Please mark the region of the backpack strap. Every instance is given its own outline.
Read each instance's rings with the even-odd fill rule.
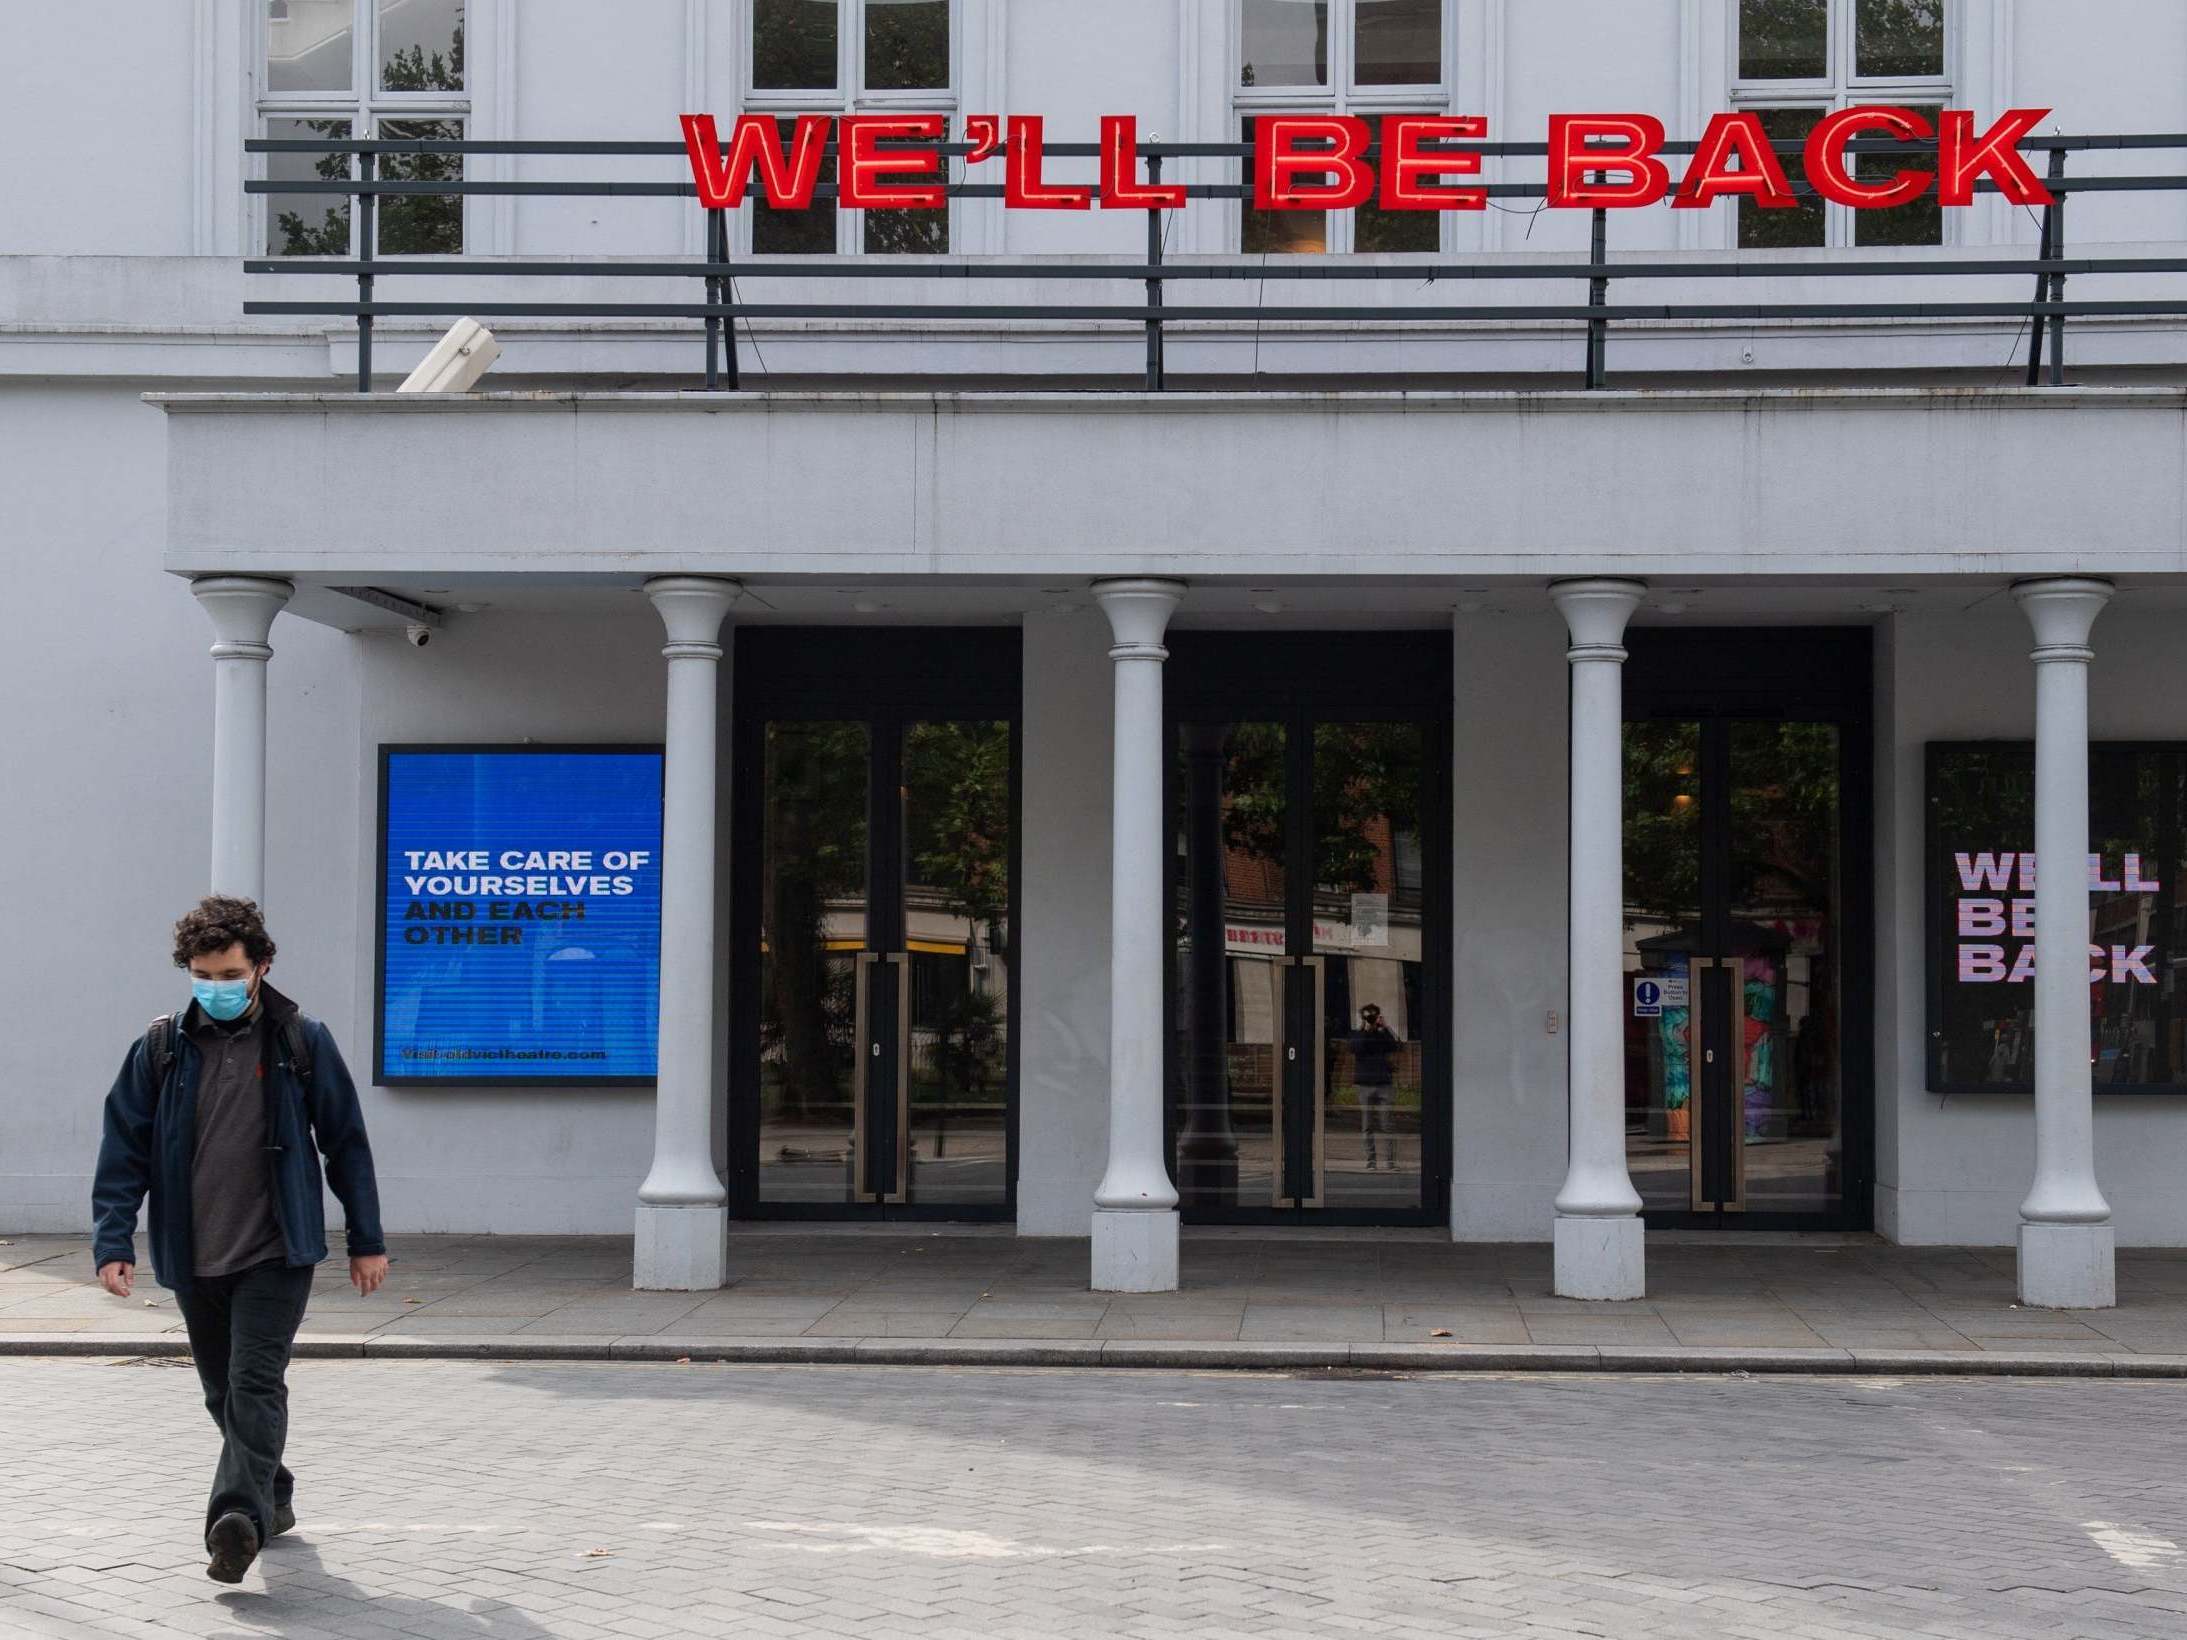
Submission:
[[[279,1028],[282,1044],[293,1072],[300,1082],[308,1086],[313,1077],[314,1069],[308,1033],[305,1029],[303,1015],[291,1012],[281,1021]]]
[[[176,1058],[174,1041],[175,1017],[172,1013],[155,1017],[147,1027],[144,1039],[145,1050],[155,1090],[155,1104],[163,1092]]]

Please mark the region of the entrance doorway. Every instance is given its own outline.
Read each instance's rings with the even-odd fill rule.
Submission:
[[[1629,1168],[1651,1224],[1865,1230],[1872,1220],[1872,1089],[1869,906],[1870,643],[1866,630],[1659,632],[1640,628],[1629,635],[1625,745],[1626,1108]]]
[[[1170,1156],[1184,1214],[1192,1221],[1412,1224],[1442,1221],[1448,1193],[1448,877],[1450,638],[1445,634],[1292,634],[1266,638],[1188,633],[1172,635],[1169,806],[1172,828],[1168,1075]]]
[[[1020,637],[1015,630],[864,631],[748,629],[737,635],[731,1078],[731,1195],[736,1212],[765,1217],[1001,1219],[1013,1209],[1016,1065],[1013,999]]]

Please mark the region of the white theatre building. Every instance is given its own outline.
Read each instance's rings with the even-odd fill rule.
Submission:
[[[2109,1304],[2115,1246],[2187,1244],[2187,137],[2187,7],[2143,0],[415,0],[197,0],[196,5],[6,7],[0,33],[0,520],[16,640],[7,645],[12,1074],[0,1107],[0,1230],[82,1229],[105,1089],[127,1043],[177,997],[166,927],[206,889],[262,899],[281,950],[275,981],[333,1027],[363,1091],[389,1231],[636,1234],[639,1286],[720,1286],[751,1220],[993,1221],[1090,1243],[1096,1288],[1189,1287],[1196,1224],[1446,1228],[1457,1241],[1554,1242],[1559,1292],[1638,1297],[1651,1231],[1873,1232],[1902,1244],[2016,1245],[2029,1302]],[[1244,142],[1272,115],[1357,118],[1384,164],[1402,116],[1468,118],[1478,208],[1406,210],[1382,181],[1358,204],[1263,210]],[[1672,183],[1727,125],[1779,143],[1790,197],[1740,195],[1602,209],[1548,200],[1552,115],[1658,119]],[[678,119],[833,118],[813,201],[703,209]],[[877,151],[946,174],[940,209],[857,204],[857,120],[941,115],[948,152],[899,133]],[[1183,203],[1036,209],[1004,187],[1037,115],[1048,152],[1011,190],[1099,186],[1104,116],[1136,118],[1121,189],[1184,185]],[[396,390],[466,315],[501,351],[468,392]],[[2018,108],[2046,207],[1966,143]],[[1844,109],[1905,110],[1903,143]],[[989,114],[1005,152],[964,152]]]

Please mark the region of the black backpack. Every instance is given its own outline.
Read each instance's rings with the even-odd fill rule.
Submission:
[[[145,1033],[145,1047],[155,1087],[155,1102],[162,1094],[176,1058],[174,1038],[176,1026],[176,1015],[164,1014],[152,1019]],[[282,1019],[279,1026],[280,1037],[293,1071],[300,1080],[309,1083],[313,1074],[313,1063],[307,1037],[301,1026],[301,1015],[291,1012]]]

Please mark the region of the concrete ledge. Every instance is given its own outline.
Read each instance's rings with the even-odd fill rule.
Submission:
[[[1298,1370],[1470,1373],[1756,1374],[2187,1379],[2187,1355],[1964,1350],[1768,1349],[1433,1343],[1370,1344],[1138,1340],[1062,1340],[733,1337],[382,1334],[304,1336],[296,1342],[298,1359],[439,1360],[847,1365],[1275,1371]],[[181,1335],[108,1333],[0,1334],[0,1357],[187,1357],[187,1339]]]

